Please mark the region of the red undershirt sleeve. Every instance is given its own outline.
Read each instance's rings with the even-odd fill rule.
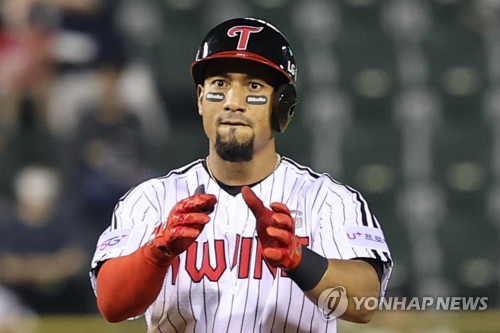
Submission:
[[[126,256],[110,259],[104,262],[100,268],[97,277],[97,306],[102,315],[110,322],[119,322],[135,316],[142,315],[157,297],[162,287],[165,276],[171,262],[165,254],[155,247],[146,244],[131,254]]]

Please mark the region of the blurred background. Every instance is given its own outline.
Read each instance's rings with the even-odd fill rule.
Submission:
[[[386,296],[488,296],[488,309],[500,307],[500,0],[59,0],[0,0],[0,227],[0,325],[7,332],[36,332],[50,316],[96,316],[97,310],[87,274],[97,238],[108,225],[115,203],[129,188],[146,179],[166,174],[169,170],[206,155],[208,148],[196,107],[196,91],[189,72],[198,44],[209,29],[224,19],[245,15],[265,19],[277,26],[289,39],[297,56],[299,104],[287,133],[278,136],[279,152],[362,191],[383,226],[392,251],[395,267]],[[459,332],[457,327],[438,332]]]

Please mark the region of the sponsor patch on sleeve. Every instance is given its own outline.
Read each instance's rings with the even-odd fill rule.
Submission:
[[[360,247],[378,250],[389,252],[385,237],[381,229],[377,229],[364,226],[348,226],[343,228],[343,233],[346,238],[347,244],[354,247]]]
[[[132,230],[133,229],[119,229],[103,234],[99,239],[97,244],[96,255],[100,253],[108,252],[112,250],[123,249],[127,247]]]

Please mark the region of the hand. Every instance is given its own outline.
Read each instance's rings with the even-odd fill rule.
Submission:
[[[266,208],[263,203],[248,186],[244,186],[241,191],[244,200],[256,218],[258,238],[263,249],[264,259],[274,267],[279,267],[285,270],[290,270],[296,267],[300,262],[302,258],[302,246],[299,238],[294,234],[295,222],[287,206],[282,203],[273,203],[270,205],[271,209]]]
[[[167,220],[163,224],[156,228],[151,244],[159,249],[172,259],[186,250],[200,234],[204,227],[210,220],[209,214],[212,212],[217,201],[216,197],[212,194],[205,194],[203,185],[200,185],[196,190],[194,195],[178,202],[172,209]]]

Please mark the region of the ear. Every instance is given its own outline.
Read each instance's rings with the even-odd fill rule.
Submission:
[[[197,88],[197,96],[198,112],[200,116],[203,114],[203,103],[202,103],[204,96],[204,89],[202,85],[198,83]]]

